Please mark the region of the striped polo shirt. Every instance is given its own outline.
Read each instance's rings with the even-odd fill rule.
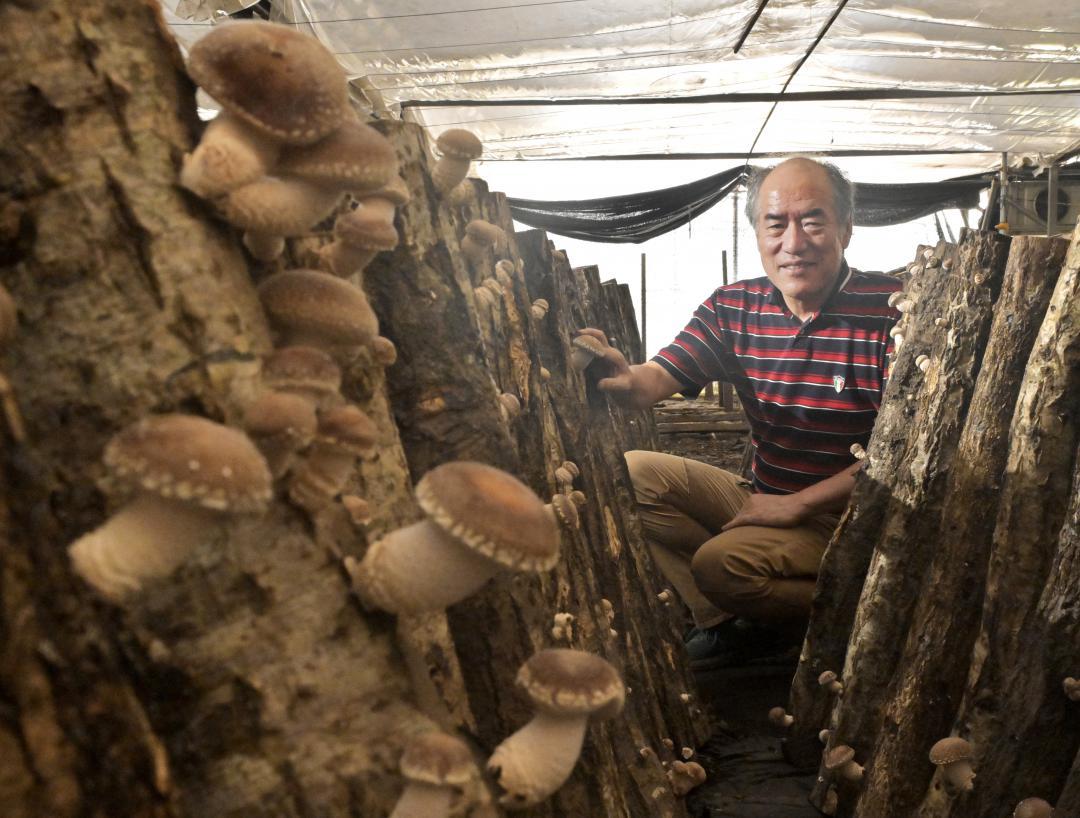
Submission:
[[[837,285],[819,312],[803,323],[787,307],[781,294],[765,276],[720,287],[699,307],[684,330],[652,359],[683,384],[686,396],[695,396],[708,381],[731,381],[746,412],[755,449],[752,467],[754,488],[758,492],[779,494],[796,492],[843,470],[855,461],[849,449],[854,442],[867,446],[887,379],[887,357],[892,350],[889,331],[901,315],[887,303],[890,294],[902,288],[901,281],[888,275],[851,270],[844,262]]]

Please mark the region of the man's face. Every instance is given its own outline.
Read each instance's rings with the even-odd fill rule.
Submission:
[[[815,164],[798,160],[789,160],[776,167],[765,179],[760,189],[755,227],[758,246],[764,270],[788,303],[810,304],[814,310],[819,309],[833,286],[839,273],[844,250],[850,242],[851,223],[838,223],[832,187],[824,170]]]

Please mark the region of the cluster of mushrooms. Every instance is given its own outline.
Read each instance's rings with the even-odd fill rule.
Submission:
[[[262,361],[259,390],[245,407],[241,430],[192,415],[166,414],[144,418],[116,434],[103,453],[109,491],[128,498],[104,523],[69,546],[73,568],[101,595],[117,603],[176,570],[196,547],[220,533],[232,516],[262,514],[281,484],[291,502],[313,515],[339,500],[356,523],[371,514],[364,498],[341,494],[358,459],[375,449],[380,434],[372,420],[341,396],[341,365],[365,347],[385,367],[397,358],[393,343],[379,335],[378,320],[357,280],[375,254],[398,246],[394,210],[410,200],[392,146],[381,134],[359,120],[349,107],[346,80],[337,60],[314,39],[282,26],[249,20],[220,26],[191,48],[188,73],[223,108],[181,167],[180,184],[210,204],[222,219],[243,231],[243,243],[254,258],[268,264],[283,254],[285,238],[305,235],[336,212],[332,240],[318,252],[318,269],[279,269],[263,278],[256,289],[276,345]],[[425,518],[371,543],[362,560],[344,560],[363,605],[407,618],[442,610],[474,593],[498,571],[548,571],[559,556],[559,525],[576,528],[586,496],[572,485],[581,472],[571,460],[554,469],[559,491],[547,505],[517,478],[483,463],[449,462],[429,471],[415,487]],[[535,707],[535,717],[496,747],[486,765],[504,806],[511,809],[532,806],[554,793],[568,778],[579,756],[589,720],[611,719],[621,712],[627,691],[616,668],[598,656],[566,647],[539,651],[520,668],[516,682]],[[390,818],[441,818],[457,808],[478,774],[469,745],[454,736],[436,730],[410,740],[399,764],[407,783]],[[474,135],[456,130],[441,134],[432,180],[438,194],[452,197],[482,149]],[[479,267],[507,241],[502,229],[478,219],[468,224],[461,248],[472,265]],[[503,258],[478,290],[493,294],[511,286],[514,264]],[[672,787],[682,792],[704,776],[697,764],[673,774]],[[521,411],[517,397],[503,393],[499,403],[508,421]],[[549,306],[539,298],[531,314],[541,321]],[[0,291],[0,335],[4,334],[5,302]]]

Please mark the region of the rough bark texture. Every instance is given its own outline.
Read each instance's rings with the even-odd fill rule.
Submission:
[[[602,653],[621,667],[632,690],[624,716],[590,730],[583,762],[563,792],[529,814],[557,817],[683,815],[664,780],[662,737],[694,747],[705,736],[676,646],[672,614],[656,600],[652,569],[634,521],[621,450],[654,436],[648,415],[622,418],[563,366],[574,304],[606,302],[589,315],[631,348],[633,319],[596,285],[586,295],[541,246],[528,282],[519,274],[486,325],[477,312],[472,275],[458,247],[463,224],[479,211],[511,228],[504,200],[477,191],[472,203],[450,207],[432,194],[422,131],[415,126],[391,125],[414,200],[402,215],[403,246],[373,265],[368,281],[387,333],[399,344],[399,362],[384,373],[365,350],[343,358],[343,397],[374,419],[381,435],[375,456],[360,461],[346,489],[369,500],[373,516],[358,526],[337,502],[312,518],[279,496],[264,517],[236,521],[196,552],[180,571],[119,607],[105,604],[71,573],[65,546],[101,522],[117,503],[95,487],[104,473],[99,455],[113,433],[146,414],[183,410],[235,425],[259,385],[259,357],[272,343],[237,236],[176,185],[178,167],[196,132],[193,91],[154,3],[95,0],[80,4],[0,5],[0,279],[19,304],[19,337],[4,359],[30,434],[24,447],[5,439],[0,512],[0,812],[6,816],[386,816],[402,788],[397,761],[408,738],[438,722],[472,736],[479,758],[529,716],[512,682],[520,662],[551,641],[552,614],[562,610],[577,615],[572,644]],[[444,618],[403,625],[355,604],[340,559],[417,516],[410,482],[441,461],[474,458],[512,470],[546,496],[556,490],[552,470],[566,458],[578,463],[588,502],[581,531],[565,533],[563,562],[549,576],[504,578],[451,614],[452,641]],[[534,328],[527,306],[545,285],[555,295],[546,324]],[[502,390],[520,396],[526,413],[507,424],[495,398]],[[542,385],[538,371],[545,342],[554,353],[550,385]],[[614,621],[604,613],[603,597],[614,603]]]
[[[939,535],[927,538],[932,558],[914,598],[915,607],[892,685],[882,692],[886,700],[882,731],[875,742],[866,744],[867,779],[856,810],[864,814],[910,813],[922,797],[934,769],[926,763],[925,748],[948,733],[966,683],[972,646],[978,629],[994,519],[986,510],[996,504],[1008,447],[1009,426],[1026,363],[1063,262],[1068,243],[1061,240],[1023,237],[1013,240],[1002,291],[994,307],[994,318],[975,389],[948,477]],[[950,323],[949,331],[961,331]]]
[[[368,267],[366,280],[387,334],[399,348],[399,363],[389,370],[390,391],[414,478],[443,461],[477,459],[514,471],[544,498],[558,492],[554,471],[565,459],[577,464],[581,473],[573,485],[587,494],[580,531],[563,530],[563,557],[553,573],[537,577],[521,575],[499,577],[485,591],[450,610],[450,624],[473,710],[477,743],[487,752],[529,717],[528,707],[512,683],[519,665],[538,649],[558,645],[551,635],[554,614],[567,611],[576,617],[570,645],[599,653],[621,668],[632,693],[622,719],[591,727],[582,761],[572,779],[552,800],[529,813],[539,815],[676,815],[683,809],[668,791],[659,759],[673,757],[659,742],[663,737],[691,747],[704,738],[705,724],[680,697],[693,689],[678,655],[678,636],[670,611],[655,598],[660,585],[638,531],[622,451],[656,439],[650,415],[612,410],[599,395],[587,395],[584,377],[568,368],[570,334],[575,326],[604,325],[625,350],[637,343],[632,316],[620,300],[619,312],[610,313],[595,273],[572,272],[563,254],[552,254],[542,232],[514,236],[505,199],[473,180],[447,200],[426,189],[428,154],[422,132],[413,126],[386,122],[383,130],[396,142],[414,200],[402,210],[401,231],[409,240]],[[508,246],[475,261],[463,257],[458,245],[466,223],[481,217],[506,229]],[[502,257],[515,263],[510,286],[491,289],[494,301],[479,293]],[[496,395],[509,392],[521,399],[522,415],[508,421],[500,415]],[[539,321],[529,314],[533,299],[547,298],[551,311]],[[604,612],[604,598],[615,606],[612,622]],[[638,750],[647,745],[656,751],[643,759]],[[551,373],[548,381],[541,380],[541,365]]]
[[[1080,421],[1080,230],[1074,238],[1028,362],[1010,431],[1009,447],[993,537],[981,626],[973,652],[966,691],[953,730],[973,743],[978,777],[975,792],[953,798],[944,787],[931,787],[918,814],[925,816],[995,816],[1028,795],[1045,792],[1052,802],[1062,786],[1080,743],[1076,707],[1063,696],[1061,683],[1076,660],[1076,606],[1080,577],[1072,550],[1059,542],[1075,488],[1072,478]]]

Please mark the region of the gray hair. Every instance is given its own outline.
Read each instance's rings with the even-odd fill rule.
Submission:
[[[849,178],[833,163],[818,160],[807,157],[791,157],[812,163],[823,169],[833,190],[835,212],[838,221],[842,226],[853,219],[855,194],[853,185]],[[756,227],[757,208],[761,185],[775,167],[751,167],[747,182],[747,195],[745,209],[745,214],[751,225]]]

